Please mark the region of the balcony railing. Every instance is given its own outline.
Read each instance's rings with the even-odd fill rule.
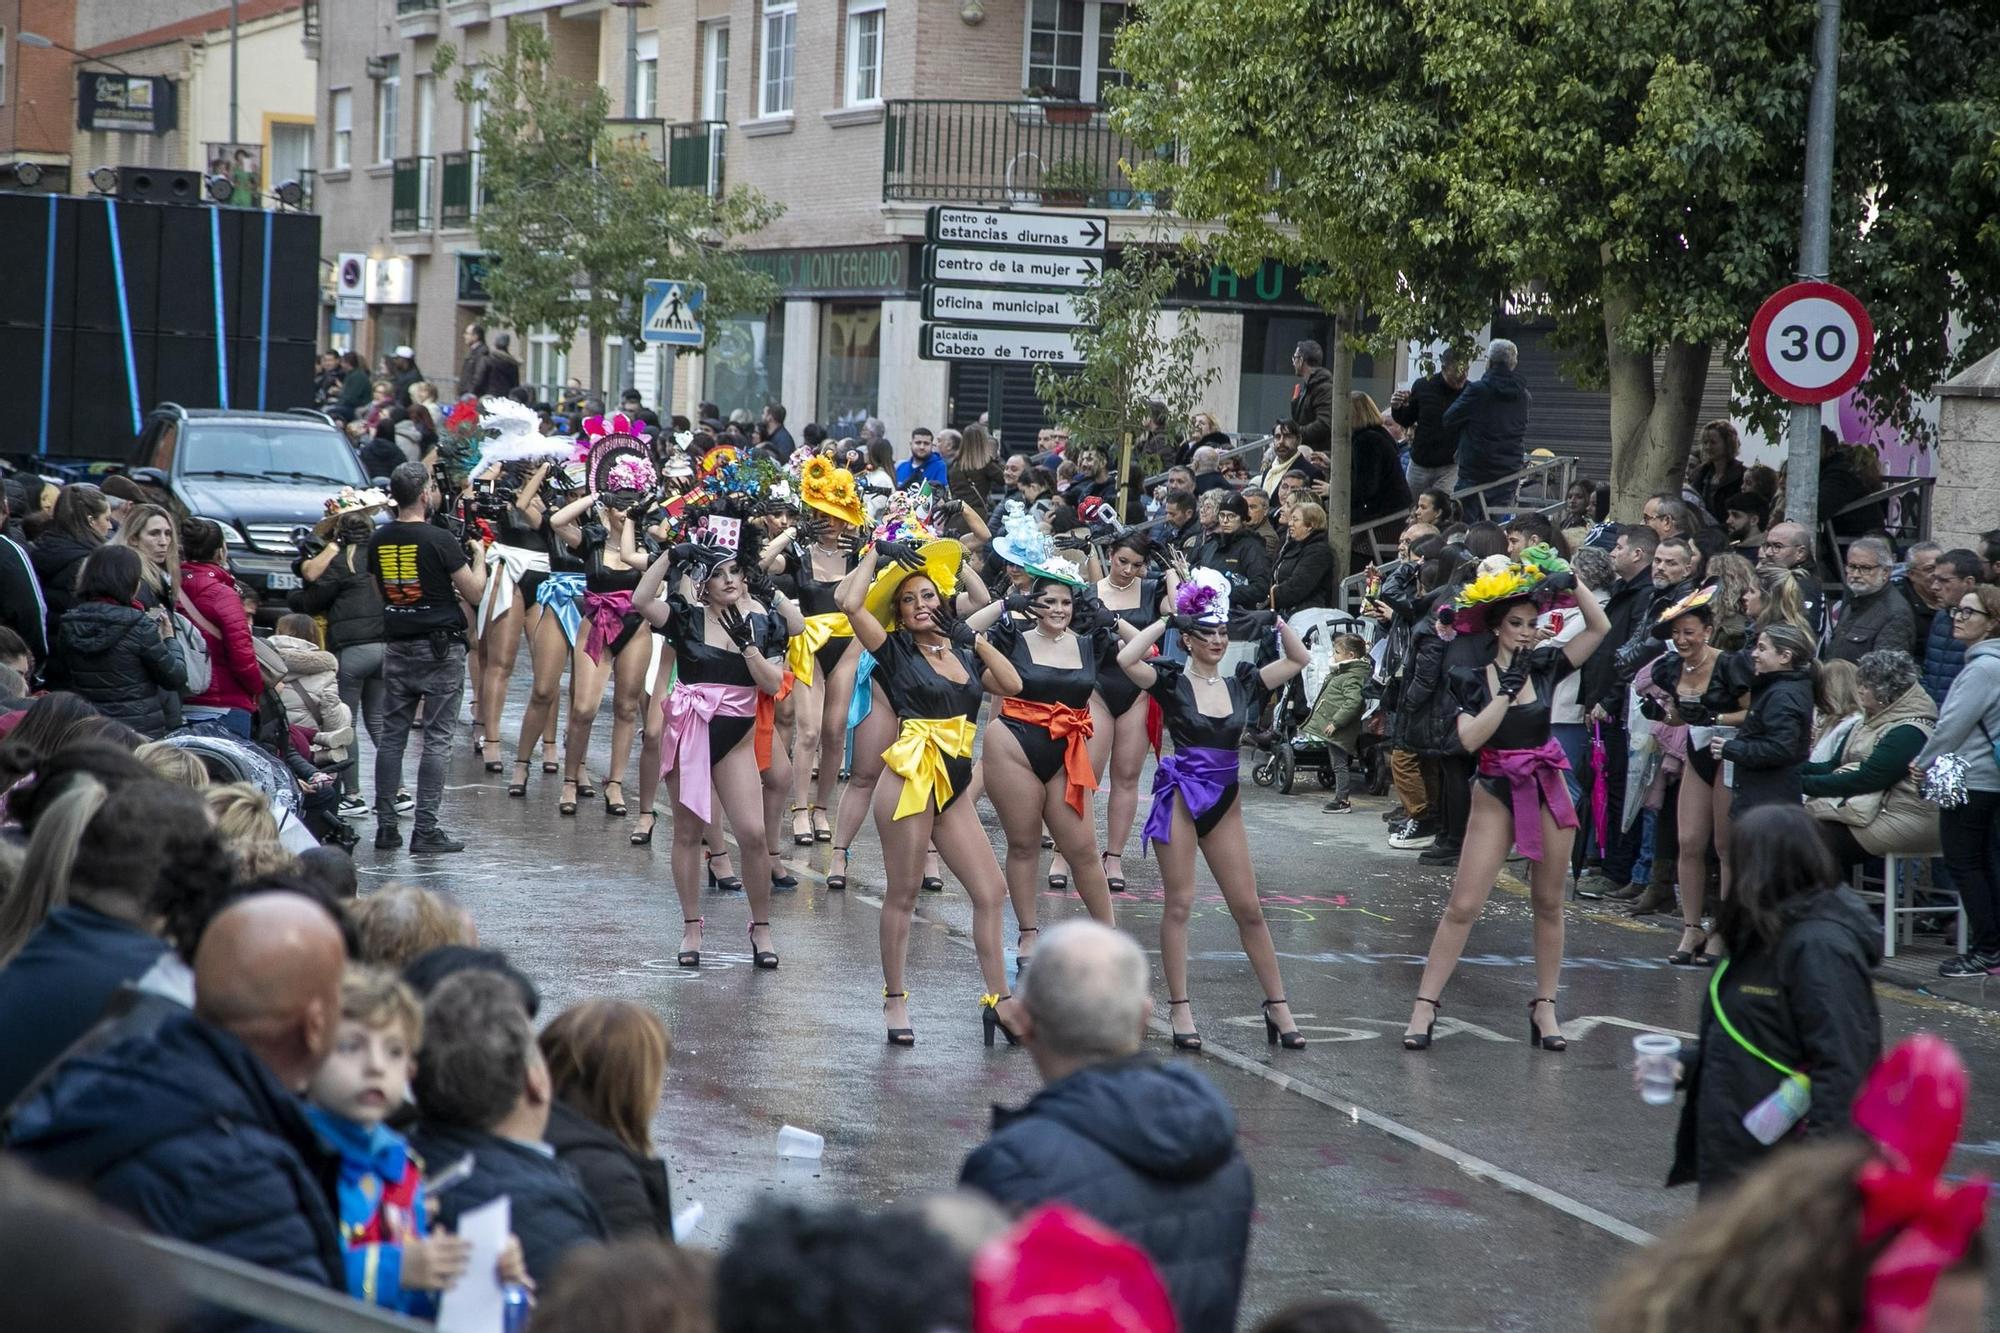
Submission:
[[[1134,188],[1126,166],[1144,152],[1133,139],[1111,128],[1103,107],[1032,101],[889,100],[884,135],[884,201],[946,201],[1124,209],[1163,207],[1165,200]]]
[[[439,0],[397,0],[397,11],[399,15],[436,11],[439,7]]]
[[[477,217],[485,197],[480,174],[480,153],[462,151],[443,154],[440,160],[440,193],[439,224],[444,229],[468,229]]]
[[[435,157],[424,156],[394,159],[391,204],[391,232],[414,232],[431,230],[434,219],[433,203]]]
[[[699,189],[711,196],[719,195],[723,188],[725,153],[726,121],[697,121],[668,127],[668,176],[670,187]]]
[[[300,170],[297,177],[303,191],[303,195],[298,211],[309,213],[315,212],[316,196],[318,181],[318,172],[309,166]]]

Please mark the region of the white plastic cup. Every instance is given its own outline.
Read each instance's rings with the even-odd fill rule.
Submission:
[[[1674,1065],[1683,1045],[1678,1037],[1659,1033],[1642,1033],[1633,1038],[1637,1069],[1640,1076],[1640,1090],[1643,1101],[1650,1105],[1667,1105],[1673,1102],[1676,1089]]]
[[[824,1140],[821,1135],[786,1124],[777,1133],[776,1150],[778,1157],[817,1160],[821,1158],[824,1150]]]
[[[688,1244],[701,1226],[705,1219],[705,1206],[699,1201],[694,1201],[685,1208],[675,1213],[672,1219],[672,1232],[676,1244]]]

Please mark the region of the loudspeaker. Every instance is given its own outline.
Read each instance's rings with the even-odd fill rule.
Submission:
[[[75,235],[75,287],[72,321],[81,330],[118,331],[120,310],[116,277],[120,269],[112,261],[110,218],[112,201],[101,198],[79,199]],[[131,327],[136,331],[150,331],[157,326],[159,309],[160,243],[166,209],[118,206],[116,212],[126,305]],[[187,274],[174,274],[178,282],[187,283]]]
[[[118,198],[125,202],[140,202],[198,204],[204,202],[204,178],[198,171],[120,165],[117,169],[118,181]]]
[[[239,299],[240,263],[232,262],[240,246],[243,215],[239,210],[206,208],[157,210],[162,225],[158,264],[159,333],[214,336],[216,320],[214,281],[215,263],[215,238],[210,228],[219,228],[225,318],[233,318]],[[251,332],[230,326],[227,333]]]
[[[228,225],[233,218],[241,222],[240,238],[232,252],[239,256],[237,300],[231,314],[231,333],[256,334],[264,318],[264,276],[266,225],[270,227],[270,336],[275,340],[316,340],[318,330],[319,218],[313,214],[269,213],[224,209],[225,263],[231,253]]]
[[[44,319],[48,257],[47,250],[51,237],[50,198],[0,192],[0,255],[6,256],[8,280],[0,283],[0,325],[40,328]],[[56,199],[56,225],[54,229],[59,285],[73,300],[73,286],[65,280],[74,262],[73,252],[65,265],[64,247],[75,226],[75,218],[63,199]],[[58,327],[70,323],[71,311],[58,306],[54,322]]]

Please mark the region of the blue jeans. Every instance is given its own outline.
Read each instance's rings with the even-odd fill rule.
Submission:
[[[1565,777],[1573,803],[1577,804],[1580,814],[1588,771],[1590,750],[1587,724],[1580,722],[1553,724],[1552,734],[1562,748],[1571,768]]]
[[[253,739],[253,720],[251,712],[241,709],[230,708],[221,710],[213,720],[235,736],[247,742]]]
[[[1642,810],[1639,820],[1635,825],[1635,830],[1640,834],[1638,850],[1629,879],[1630,884],[1647,885],[1651,882],[1654,859],[1654,844],[1658,812],[1651,809]]]

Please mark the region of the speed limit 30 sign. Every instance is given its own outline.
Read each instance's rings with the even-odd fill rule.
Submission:
[[[1856,297],[1838,286],[1821,282],[1802,282],[1785,287],[1767,299],[1756,312],[1749,330],[1749,353],[1754,370],[1763,383],[1782,398],[1800,404],[1819,404],[1839,397],[1864,379],[1872,357],[1873,327],[1865,309]]]

